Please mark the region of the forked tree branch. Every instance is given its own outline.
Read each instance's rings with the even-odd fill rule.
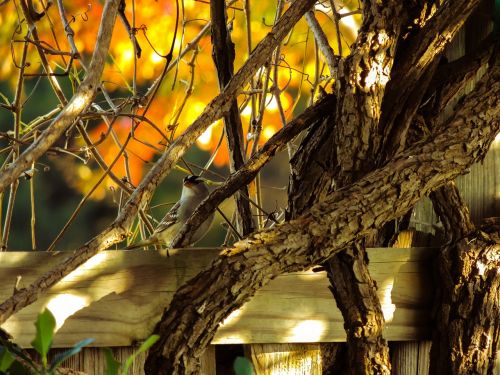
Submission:
[[[189,281],[177,291],[156,329],[161,338],[151,349],[145,365],[146,374],[193,374],[197,368],[197,361],[212,338],[219,324],[233,311],[242,305],[259,289],[281,273],[301,270],[323,262],[356,240],[368,235],[388,221],[397,218],[409,210],[420,198],[461,174],[473,163],[482,159],[500,129],[500,66],[494,66],[465,100],[451,121],[430,138],[417,143],[379,169],[369,174],[355,183],[335,192],[296,219],[256,233],[223,252],[209,267]]]
[[[77,119],[80,114],[90,105],[100,85],[101,76],[103,71],[110,44],[112,33],[115,23],[120,0],[108,0],[104,7],[95,47],[87,74],[75,93],[68,103],[45,131],[11,164],[4,169],[0,175],[0,192],[4,191],[7,187],[35,162],[55,143],[68,127],[72,125]]]
[[[18,290],[8,299],[0,305],[0,324],[9,318],[12,314],[37,300],[38,296],[93,256],[126,238],[128,229],[139,209],[146,205],[158,185],[185,152],[208,127],[212,123],[226,113],[231,104],[231,100],[243,89],[245,84],[263,63],[301,17],[313,4],[316,0],[295,0],[268,34],[256,47],[247,61],[233,77],[224,90],[207,105],[202,113],[167,149],[140,183],[123,207],[114,222],[107,228],[73,253],[64,261],[32,283],[29,287]]]
[[[380,136],[378,165],[382,164],[386,158],[390,158],[394,154],[404,148],[408,129],[421,101],[427,87],[438,64],[436,60],[440,58],[442,52],[460,29],[474,9],[478,6],[480,0],[459,0],[454,2],[448,1],[443,3],[436,12],[417,33],[401,43],[397,52],[397,63],[393,69],[391,79],[387,86],[382,108],[382,116],[380,120]]]

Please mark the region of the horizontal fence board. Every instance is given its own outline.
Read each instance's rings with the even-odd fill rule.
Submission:
[[[53,347],[68,347],[85,338],[95,338],[94,346],[127,346],[148,337],[177,288],[211,263],[221,249],[182,249],[167,251],[105,251],[95,256],[54,286],[36,302],[14,315],[2,325],[20,345],[28,347],[34,336],[36,315],[47,306],[56,317],[58,328]],[[328,288],[328,281],[324,272],[307,271],[282,275],[273,280],[240,309],[231,314],[219,329],[212,343],[217,344],[252,343],[332,342],[345,340],[342,317]],[[429,337],[429,313],[432,294],[431,269],[432,248],[376,248],[368,250],[370,271],[377,284],[386,321],[385,338],[389,340],[417,340]],[[0,299],[4,300],[12,294],[17,278],[21,276],[20,287],[26,286],[67,257],[69,253],[19,252],[2,252],[0,256]]]

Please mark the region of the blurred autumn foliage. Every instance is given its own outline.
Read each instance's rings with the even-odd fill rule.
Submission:
[[[217,73],[213,62],[210,32],[210,3],[202,0],[129,0],[122,2],[124,13],[114,29],[110,50],[102,78],[102,88],[92,107],[81,117],[81,129],[71,128],[57,144],[59,156],[50,162],[58,167],[66,184],[92,200],[101,200],[117,189],[117,178],[132,188],[138,184],[148,164],[164,151],[165,147],[188,127],[219,92]],[[58,113],[63,104],[57,90],[70,99],[83,78],[94,48],[103,9],[102,1],[23,0],[32,14],[37,15],[35,35],[26,21],[21,0],[6,0],[0,4],[0,53],[4,57],[0,62],[0,94],[4,109],[0,108],[0,118],[9,119],[1,124],[1,161],[8,164],[16,139],[22,145],[33,141]],[[329,92],[334,81],[306,21],[302,18],[264,67],[260,68],[238,98],[247,157],[270,137],[323,92]],[[266,35],[290,3],[282,0],[276,2],[240,0],[227,2],[228,25],[235,48],[234,71],[241,67],[259,41]],[[332,47],[335,55],[349,54],[349,45],[354,41],[361,18],[358,1],[328,1],[316,5],[315,16],[330,41],[337,41]],[[221,119],[210,126],[197,140],[197,147],[206,154],[178,167],[186,173],[188,167],[197,174],[213,165],[217,175],[228,163],[228,151]],[[22,80],[20,121],[17,128],[5,109],[12,104],[21,76]],[[104,166],[109,166],[116,179],[107,176],[102,180]],[[92,151],[94,147],[104,162],[99,163]],[[46,66],[51,70],[52,79],[47,78]],[[251,193],[255,191],[255,184],[250,184]],[[113,120],[103,122],[105,115]],[[40,50],[48,61],[43,62]]]
[[[127,29],[119,23],[114,31],[108,63],[103,76],[104,87],[109,93],[121,93],[124,99],[120,105],[130,107],[130,113],[143,114],[144,108],[130,100],[130,95],[140,101],[140,97],[161,73],[165,65],[165,56],[174,42],[174,60],[186,48],[192,50],[176,63],[166,76],[157,96],[147,111],[149,121],[156,124],[157,130],[144,121],[139,125],[127,147],[129,155],[127,169],[123,160],[117,161],[112,170],[119,176],[125,176],[128,171],[132,183],[137,185],[143,173],[144,162],[150,160],[163,149],[168,139],[172,139],[194,121],[208,103],[218,92],[217,76],[212,59],[209,29],[202,31],[210,19],[209,3],[202,1],[155,1],[138,0],[127,2],[125,13],[141,49],[140,58],[136,54]],[[244,134],[249,133],[249,123],[257,118],[256,108],[252,109],[251,90],[261,89],[268,79],[265,98],[261,94],[257,100],[264,100],[266,109],[262,120],[262,131],[258,143],[264,143],[292,116],[294,108],[301,107],[310,100],[311,92],[319,93],[319,86],[327,89],[330,82],[328,69],[318,57],[313,39],[305,21],[300,21],[281,48],[276,72],[272,71],[267,79],[264,69],[255,77],[253,88],[249,85],[247,94],[239,97]],[[249,13],[244,11],[244,1],[234,1],[228,8],[228,17],[232,27],[231,37],[235,45],[235,70],[242,65],[255,45],[270,30],[275,18],[276,6],[275,2],[251,1]],[[0,17],[0,54],[11,57],[0,62],[0,79],[15,85],[17,72],[27,25],[20,22],[22,15],[18,4],[13,0],[2,6]],[[64,3],[67,17],[74,34],[74,40],[82,59],[87,62],[93,49],[102,11],[102,2],[76,0]],[[123,116],[116,120],[111,131],[104,122],[90,126],[90,134],[108,165],[113,161],[131,130],[134,119]],[[47,13],[37,24],[40,39],[45,47],[61,51],[71,51],[56,5],[42,1],[34,3],[38,11],[48,8]],[[225,141],[218,147],[222,133],[222,121],[217,121],[198,140],[197,145],[203,150],[216,154],[212,162],[217,166],[222,166],[228,162],[228,153]],[[48,53],[50,65],[56,72],[67,71],[70,82],[77,82],[83,74],[79,60]],[[360,15],[356,14],[341,21],[344,55],[348,52],[347,48],[354,39]],[[319,21],[327,35],[335,35],[335,25],[326,3],[324,9],[316,12]],[[31,46],[28,52],[26,74],[39,74],[43,71],[35,47]],[[84,165],[75,169],[79,178],[91,182],[92,176],[88,166]],[[345,10],[357,9],[358,2],[344,3]],[[279,90],[280,104],[270,88]],[[195,45],[190,44],[200,33],[204,34]],[[80,189],[85,189],[85,184],[78,184]],[[22,131],[31,131],[27,125]],[[162,138],[157,129],[165,133]],[[280,118],[280,105],[283,112]]]

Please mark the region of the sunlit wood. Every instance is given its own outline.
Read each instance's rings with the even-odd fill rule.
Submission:
[[[59,347],[70,346],[81,339],[93,337],[97,346],[126,346],[145,338],[151,333],[163,310],[177,288],[209,264],[220,249],[187,249],[167,252],[123,251],[106,251],[93,258],[53,287],[36,302],[11,317],[2,327],[12,334],[17,343],[27,347],[35,335],[33,321],[44,306],[52,307],[58,323],[62,325],[55,337],[54,346]],[[346,340],[342,319],[328,288],[328,282],[323,272],[308,271],[279,276],[242,307],[227,318],[212,342],[216,344],[249,343],[329,342]],[[429,337],[429,306],[431,301],[430,260],[433,248],[414,248],[408,249],[384,248],[369,250],[371,273],[377,283],[387,322],[385,337],[389,340],[413,340]],[[18,275],[22,277],[19,287],[27,285],[68,255],[64,253],[0,252],[0,298],[5,299],[12,293]]]

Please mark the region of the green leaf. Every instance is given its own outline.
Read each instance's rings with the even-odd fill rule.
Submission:
[[[95,341],[93,338],[89,338],[81,341],[76,344],[70,349],[64,352],[57,354],[54,358],[51,364],[49,371],[54,371],[63,361],[72,356],[75,355],[80,352],[83,347],[88,345]]]
[[[233,367],[236,375],[252,375],[254,374],[253,367],[252,363],[246,358],[244,357],[237,357],[234,362]]]
[[[15,359],[13,355],[3,346],[0,346],[0,372],[4,372],[8,369],[9,369]]]
[[[152,335],[146,339],[137,350],[132,355],[127,358],[123,367],[121,374],[123,375],[127,375],[128,370],[137,355],[144,352],[149,349],[152,345],[158,341],[160,337],[159,335]]]
[[[118,375],[119,373],[119,369],[121,364],[114,358],[112,351],[110,348],[104,348],[106,363],[105,375]]]
[[[46,308],[43,312],[39,314],[36,323],[35,321],[36,331],[36,337],[31,343],[35,350],[40,354],[42,361],[43,366],[46,367],[47,365],[47,355],[51,345],[56,324],[55,318],[51,312]]]

